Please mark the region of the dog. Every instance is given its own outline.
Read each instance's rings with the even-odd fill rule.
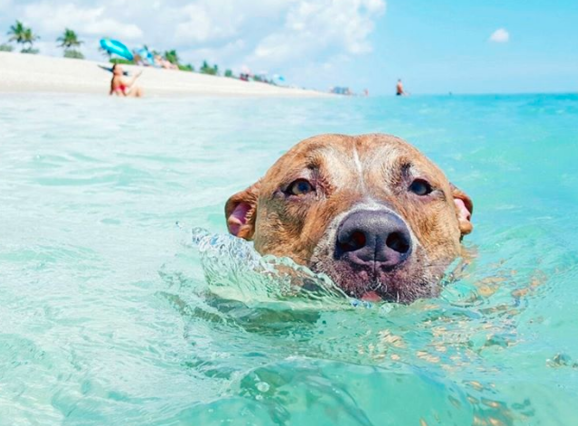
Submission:
[[[413,146],[398,137],[382,134],[353,136],[326,134],[303,140],[287,152],[269,169],[264,177],[248,188],[231,196],[226,203],[225,212],[229,233],[252,242],[258,253],[290,258],[315,272],[327,274],[343,291],[352,297],[370,301],[383,300],[408,303],[421,298],[435,297],[440,291],[439,282],[450,263],[462,254],[461,239],[472,231],[473,202],[466,194],[451,183],[437,166]]]

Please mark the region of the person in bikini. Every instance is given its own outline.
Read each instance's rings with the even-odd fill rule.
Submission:
[[[141,87],[135,84],[135,83],[138,78],[142,74],[142,70],[136,74],[129,80],[123,79],[124,73],[122,68],[119,64],[115,64],[112,69],[113,76],[111,82],[110,91],[109,95],[113,95],[129,97],[143,97],[143,91]]]

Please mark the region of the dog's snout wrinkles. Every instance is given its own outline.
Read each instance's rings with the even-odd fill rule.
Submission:
[[[359,210],[347,215],[340,225],[337,234],[337,242],[335,250],[336,257],[356,264],[384,268],[392,268],[404,262],[410,256],[412,248],[410,232],[404,221],[396,215],[388,211],[380,210]]]

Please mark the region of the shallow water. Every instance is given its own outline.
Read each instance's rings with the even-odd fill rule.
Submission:
[[[0,108],[0,424],[13,425],[330,425],[578,425],[578,171],[578,95],[379,98],[361,99],[144,99],[140,102],[102,97],[1,95]],[[327,132],[352,134],[374,132],[394,133],[413,142],[444,169],[449,177],[473,197],[475,230],[465,241],[471,260],[457,281],[449,278],[440,297],[408,305],[358,303],[345,297],[326,280],[283,260],[259,257],[247,243],[224,235],[223,205],[228,196],[258,179],[276,158],[301,138]],[[296,275],[317,285],[313,291],[300,291],[290,284]]]

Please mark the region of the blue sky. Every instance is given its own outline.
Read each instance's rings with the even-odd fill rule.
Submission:
[[[283,74],[290,83],[323,89],[336,85],[350,86],[357,91],[368,88],[372,94],[391,94],[399,76],[411,93],[479,93],[578,92],[578,0],[474,0],[194,0],[75,0],[0,0],[0,42],[6,40],[5,32],[15,19],[21,19],[41,36],[38,46],[44,54],[62,55],[54,41],[66,26],[76,30],[85,42],[82,51],[91,59],[102,59],[97,49],[100,36],[116,37],[131,47],[147,44],[161,50],[176,48],[183,60],[197,66],[205,59],[218,63],[221,68]]]
[[[375,51],[362,66],[368,70],[379,70],[366,73],[365,85],[379,80],[382,70],[385,79],[389,81],[402,76],[407,87],[417,93],[425,92],[442,93],[450,91],[458,93],[558,92],[578,91],[578,1],[570,0],[538,1],[534,0],[509,0],[459,1],[448,0],[426,1],[411,1],[389,0],[385,17],[381,18],[371,39]],[[505,29],[509,35],[509,41],[500,43],[489,41],[489,37],[498,29]],[[382,90],[386,87],[374,85]]]

